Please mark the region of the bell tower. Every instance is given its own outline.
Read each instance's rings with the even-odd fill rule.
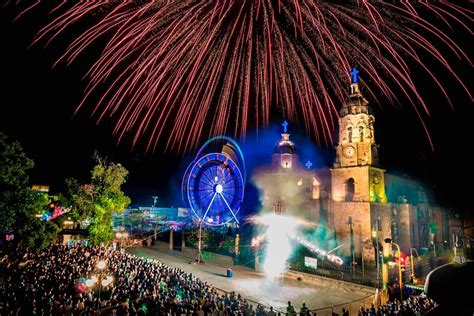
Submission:
[[[368,101],[362,96],[359,86],[358,70],[354,67],[351,72],[350,99],[341,109],[339,123],[339,142],[336,148],[336,160],[333,167],[345,167],[371,165],[378,165],[378,151],[374,136],[374,117],[371,112]]]
[[[339,140],[336,149],[336,158],[334,163],[334,167],[331,171],[333,199],[337,201],[357,201],[386,202],[384,183],[384,170],[376,167],[378,164],[378,147],[375,142],[374,131],[374,117],[371,112],[368,101],[363,96],[360,90],[359,83],[359,72],[354,66],[350,73],[351,80],[349,101],[343,105],[340,111],[339,126]]]

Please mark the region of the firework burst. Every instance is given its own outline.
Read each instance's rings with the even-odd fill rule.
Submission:
[[[134,143],[145,138],[148,150],[154,150],[159,140],[166,138],[166,147],[181,151],[195,147],[202,138],[226,133],[243,139],[249,126],[266,126],[275,112],[301,125],[320,142],[330,143],[339,106],[347,100],[348,71],[354,64],[362,69],[362,80],[370,98],[374,100],[381,96],[390,103],[397,103],[399,96],[413,105],[421,120],[429,114],[429,108],[412,77],[414,72],[423,71],[444,94],[449,101],[448,93],[430,66],[434,62],[448,74],[443,80],[456,80],[471,98],[470,92],[448,61],[452,56],[470,65],[469,57],[444,30],[456,27],[470,29],[467,24],[472,22],[472,11],[450,1],[396,1],[248,0],[212,0],[206,1],[158,0],[154,1],[96,1],[62,2],[51,11],[52,19],[38,34],[35,42],[49,43],[73,26],[83,28],[58,61],[74,62],[86,49],[101,47],[101,52],[87,74],[89,84],[78,110],[92,101],[96,104],[93,113],[99,121],[109,116],[115,123],[114,132],[120,140],[131,134]],[[43,3],[39,2],[22,12],[20,16]]]

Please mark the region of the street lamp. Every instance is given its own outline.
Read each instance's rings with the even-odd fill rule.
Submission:
[[[436,247],[435,243],[432,239],[431,244],[433,247],[433,251],[434,257],[437,257],[436,248]]]
[[[159,197],[157,196],[152,196],[153,200],[153,208],[157,207],[156,206],[156,203]]]
[[[393,242],[391,238],[385,238],[384,241],[389,244],[394,245],[397,247],[398,256],[399,260],[398,263],[399,277],[400,295],[401,300],[403,300],[402,286],[403,284],[402,279],[401,260],[401,252],[400,247],[397,243]]]
[[[98,274],[98,276],[93,275],[90,279],[86,280],[86,284],[89,288],[93,288],[98,282],[99,287],[98,296],[98,300],[96,309],[96,313],[99,314],[100,300],[100,298],[102,287],[106,287],[112,284],[113,282],[113,276],[109,275],[106,275],[105,271],[107,266],[105,261],[104,260],[100,260],[97,264]]]

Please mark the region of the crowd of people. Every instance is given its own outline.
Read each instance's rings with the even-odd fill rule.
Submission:
[[[369,308],[365,308],[361,307],[359,311],[358,316],[419,316],[423,315],[430,310],[435,306],[434,302],[430,299],[424,296],[412,296],[402,301],[395,299],[387,304],[376,307],[373,305]]]
[[[3,258],[2,263],[4,278],[3,290],[0,294],[2,305],[2,314],[11,315],[89,315],[99,310],[102,314],[127,315],[275,315],[273,311],[267,311],[259,304],[254,305],[235,293],[221,293],[211,285],[180,269],[168,267],[154,259],[145,259],[116,250],[97,247],[72,247],[60,245],[55,245],[37,253],[29,252],[19,259]],[[101,286],[99,272],[113,278],[113,282],[108,286]],[[93,286],[86,286],[87,280],[92,280],[94,276],[99,279]],[[99,261],[106,261],[106,267],[99,271],[97,266]]]
[[[280,315],[279,312],[256,303],[253,304],[235,293],[224,293],[181,269],[168,267],[155,259],[142,258],[112,248],[54,245],[40,252],[28,252],[17,258],[5,256],[1,261],[3,284],[0,288],[0,314],[11,315],[90,315],[98,311],[107,315],[253,315],[259,316],[268,315]],[[358,316],[411,316],[422,315],[434,307],[434,301],[424,296],[407,296],[406,300],[400,301],[396,298],[387,304],[378,307],[360,308]],[[292,315],[313,315],[305,305],[298,309],[289,302],[287,308],[281,314]],[[98,283],[107,276],[114,281],[102,286]],[[102,261],[106,264],[100,271],[97,264]],[[349,311],[344,309],[342,315],[349,315]],[[92,284],[94,277],[97,281]]]

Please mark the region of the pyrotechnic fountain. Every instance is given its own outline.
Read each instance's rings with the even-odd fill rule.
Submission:
[[[252,243],[252,247],[260,247],[265,240],[265,248],[266,256],[263,265],[263,271],[267,277],[273,278],[281,276],[287,268],[287,261],[295,249],[295,241],[306,247],[312,252],[324,258],[329,261],[339,264],[343,263],[341,258],[327,251],[321,249],[312,243],[298,232],[298,227],[306,226],[306,227],[315,225],[303,219],[297,217],[282,215],[278,215],[269,213],[261,216],[253,216],[248,219],[250,222],[267,227],[265,232],[253,238]]]

